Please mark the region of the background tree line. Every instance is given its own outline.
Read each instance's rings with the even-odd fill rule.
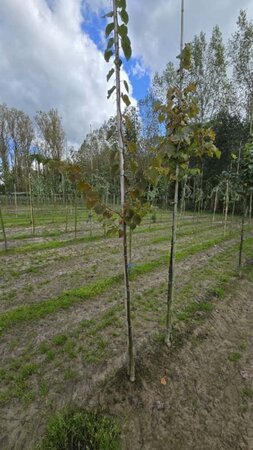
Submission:
[[[192,207],[202,209],[214,203],[215,191],[218,185],[221,196],[225,196],[227,172],[239,170],[238,161],[242,149],[252,133],[253,103],[253,22],[248,19],[245,11],[240,11],[235,32],[225,46],[219,26],[215,26],[208,41],[203,31],[185,46],[185,59],[189,63],[183,81],[184,87],[193,82],[196,86],[195,96],[200,107],[194,122],[211,126],[216,133],[215,144],[221,151],[221,159],[202,157],[201,169],[197,175],[186,176],[180,183],[181,208]],[[37,113],[33,122],[25,112],[0,104],[0,132],[1,192],[6,193],[17,191],[27,191],[30,173],[34,194],[43,195],[70,193],[74,186],[63,166],[66,159],[80,166],[85,174],[87,181],[101,194],[105,197],[105,201],[116,202],[119,197],[120,188],[118,174],[119,168],[117,153],[116,118],[112,117],[99,128],[90,131],[86,136],[79,150],[67,152],[66,136],[57,110]],[[156,73],[146,97],[139,102],[138,108],[128,107],[124,114],[124,131],[126,141],[134,143],[137,149],[137,161],[141,168],[148,167],[152,150],[165,131],[163,126],[159,121],[159,113],[154,107],[157,101],[165,102],[168,88],[180,85],[180,74],[173,63],[169,62],[160,74]],[[167,205],[173,194],[173,182],[171,189],[166,178],[161,176],[156,187],[150,185],[146,194],[151,200]]]

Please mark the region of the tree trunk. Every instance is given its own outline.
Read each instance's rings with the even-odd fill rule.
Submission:
[[[117,128],[119,149],[120,165],[120,181],[121,203],[122,226],[123,242],[123,259],[124,273],[125,295],[125,303],[127,324],[128,346],[128,373],[131,381],[135,381],[135,365],[134,356],[133,337],[131,315],[131,308],[130,289],[129,282],[128,263],[127,240],[127,234],[125,216],[125,173],[124,148],[122,124],[121,105],[120,67],[119,46],[117,6],[116,5],[116,0],[113,0],[114,26],[115,54],[115,63],[116,85],[117,122]]]
[[[31,223],[32,229],[32,233],[34,236],[35,232],[35,227],[34,212],[33,203],[32,192],[31,175],[29,172],[28,178],[28,182],[29,196],[30,214]]]
[[[229,201],[229,184],[227,180],[226,185],[225,202],[224,220],[224,235],[226,234],[227,224],[228,211]]]
[[[244,198],[243,207],[243,212],[241,224],[241,232],[240,239],[239,256],[239,265],[238,267],[239,275],[241,278],[242,268],[242,260],[243,248],[244,238],[244,234],[245,218],[247,213],[246,208],[246,201]]]
[[[75,191],[74,203],[75,201],[74,208],[74,225],[75,239],[77,236],[77,195]]]
[[[0,218],[1,226],[3,235],[4,243],[4,247],[6,251],[8,248],[7,239],[5,229],[3,217],[2,213],[1,204],[0,206]]]
[[[181,219],[185,211],[185,196],[187,180],[187,174],[184,178],[183,183],[182,193],[180,205],[180,217]]]
[[[15,208],[15,212],[16,218],[18,217],[17,210],[17,194],[16,189],[16,185],[14,182],[14,198]]]
[[[177,218],[178,196],[178,184],[179,166],[177,163],[176,170],[176,176],[174,198],[173,212],[172,223],[172,232],[170,253],[169,272],[168,281],[167,304],[166,329],[165,343],[169,346],[171,345],[172,331],[172,307],[174,296],[175,271],[175,269],[176,241]]]
[[[212,222],[214,225],[216,211],[218,202],[218,189],[216,189],[215,194],[214,206],[213,215]]]

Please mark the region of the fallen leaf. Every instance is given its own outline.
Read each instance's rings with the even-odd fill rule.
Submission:
[[[160,381],[160,382],[162,385],[166,385],[167,383],[166,379],[164,378],[166,377],[162,377]]]

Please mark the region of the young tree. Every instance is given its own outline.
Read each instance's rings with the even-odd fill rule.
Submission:
[[[122,114],[121,107],[121,99],[129,106],[130,102],[128,96],[121,92],[121,68],[122,62],[120,58],[120,43],[126,59],[130,59],[131,55],[131,46],[128,34],[128,15],[126,9],[126,4],[125,0],[113,0],[113,11],[108,15],[114,20],[108,24],[106,28],[106,38],[113,32],[113,36],[108,40],[108,44],[105,53],[105,58],[107,62],[114,54],[114,67],[109,72],[107,77],[108,81],[115,72],[115,83],[112,88],[108,91],[108,99],[114,91],[116,91],[116,103],[118,141],[120,168],[120,181],[121,203],[122,228],[123,242],[124,278],[125,286],[125,300],[127,320],[128,344],[129,372],[130,381],[135,381],[135,375],[134,348],[131,314],[130,291],[128,265],[127,234],[126,213],[125,205],[126,201],[125,168],[125,151]],[[124,82],[127,93],[129,89],[126,82]],[[120,18],[122,22],[121,26],[119,23]]]

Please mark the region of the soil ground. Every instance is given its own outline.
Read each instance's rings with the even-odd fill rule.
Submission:
[[[0,450],[34,450],[38,441],[43,434],[47,420],[54,412],[69,405],[97,408],[110,412],[118,418],[123,429],[123,449],[183,449],[253,449],[253,361],[252,357],[253,331],[252,231],[246,229],[244,254],[246,261],[242,279],[238,279],[236,272],[239,236],[237,221],[231,222],[225,236],[218,218],[215,224],[210,223],[210,216],[206,215],[194,220],[187,216],[179,224],[177,251],[178,255],[174,323],[175,336],[172,348],[168,349],[162,344],[166,310],[167,263],[169,228],[165,222],[146,226],[134,235],[132,259],[136,267],[131,280],[134,331],[137,350],[137,379],[135,384],[130,384],[127,379],[125,365],[125,332],[122,281],[113,279],[121,274],[120,242],[116,239],[103,238],[100,234],[99,240],[78,242],[66,233],[59,234],[57,248],[37,248],[38,239],[9,239],[13,250],[8,253],[0,252],[1,276],[0,287],[2,294],[0,304],[0,359]],[[95,291],[102,279],[110,284],[101,290]],[[39,243],[52,243],[55,237],[42,237]],[[84,296],[82,289],[91,286],[91,296]],[[73,303],[61,306],[66,299],[71,298]],[[83,233],[79,231],[78,238],[82,238]],[[13,236],[18,231],[13,227]]]
[[[174,348],[170,349],[160,344],[146,349],[140,357],[137,370],[138,376],[136,385],[129,385],[123,373],[119,373],[105,387],[105,392],[101,396],[101,403],[109,405],[112,412],[124,418],[123,425],[124,434],[123,438],[124,449],[133,450],[180,450],[197,449],[202,450],[253,449],[253,283],[243,279],[233,284],[233,291],[221,302],[215,305],[214,311],[197,327],[189,327],[179,336]]]

